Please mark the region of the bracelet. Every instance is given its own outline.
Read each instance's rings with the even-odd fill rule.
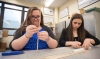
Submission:
[[[49,36],[48,39],[45,40],[48,41],[50,40],[50,38]]]
[[[27,37],[25,33],[25,37],[29,39],[28,35]]]

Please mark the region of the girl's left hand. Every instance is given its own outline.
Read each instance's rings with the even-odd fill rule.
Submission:
[[[42,32],[38,32],[38,33],[37,36],[38,34],[38,39],[45,41],[49,40],[49,36],[47,31],[40,31]]]
[[[87,50],[88,50],[91,44],[90,40],[92,40],[88,38],[84,40],[82,47]]]

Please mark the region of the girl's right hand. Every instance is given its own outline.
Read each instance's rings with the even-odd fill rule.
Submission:
[[[75,41],[76,42],[72,42],[72,47],[75,48],[80,48],[81,46],[81,42]]]
[[[34,25],[30,25],[26,27],[26,34],[25,34],[28,38],[32,37],[33,34],[37,32],[38,32],[38,28]]]

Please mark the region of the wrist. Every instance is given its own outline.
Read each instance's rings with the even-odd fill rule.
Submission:
[[[95,42],[92,38],[90,41],[91,44],[95,44]]]
[[[26,38],[30,39],[30,37],[29,37],[25,34],[24,34]]]

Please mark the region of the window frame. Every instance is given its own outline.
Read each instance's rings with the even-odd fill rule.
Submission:
[[[3,24],[4,16],[4,10],[6,9],[10,9],[14,10],[21,11],[22,15],[21,16],[21,25],[24,20],[24,12],[26,12],[24,8],[30,8],[26,6],[23,6],[11,3],[0,1],[1,4],[2,2],[2,6],[0,6],[1,10],[0,21],[0,30],[4,29],[11,30],[17,30],[19,28],[3,28]],[[4,7],[4,4],[7,4],[17,6],[22,7],[22,10],[15,9],[7,7]],[[10,36],[14,36],[12,35],[7,35]]]

